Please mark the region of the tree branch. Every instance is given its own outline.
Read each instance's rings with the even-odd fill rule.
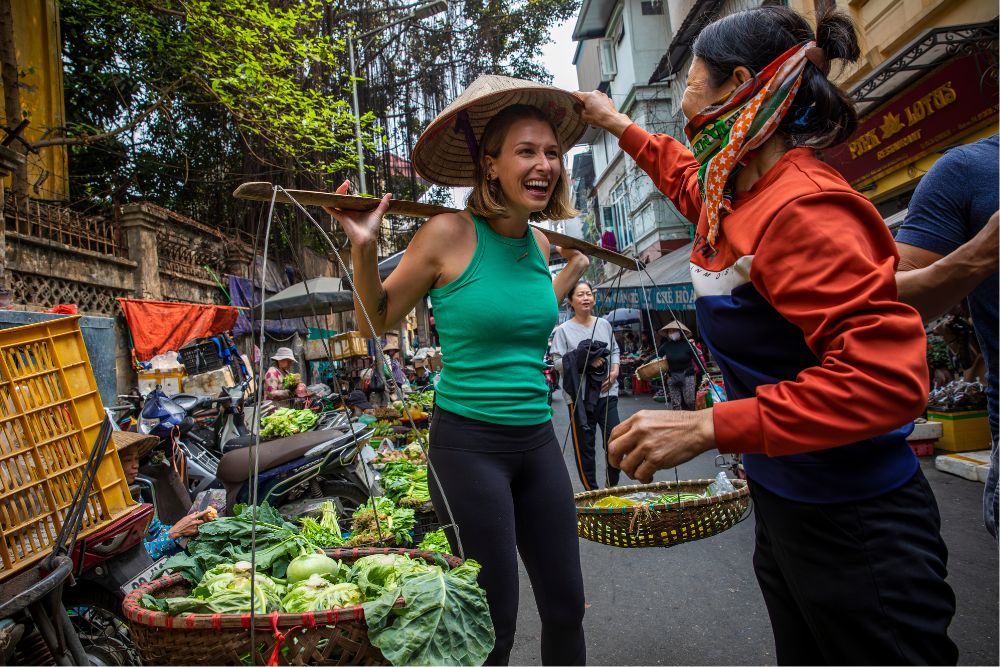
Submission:
[[[72,137],[59,137],[32,142],[32,148],[37,149],[54,146],[88,145],[114,137],[135,128],[161,106],[177,85],[173,84],[159,99],[128,123],[108,132],[96,134],[85,134]]]

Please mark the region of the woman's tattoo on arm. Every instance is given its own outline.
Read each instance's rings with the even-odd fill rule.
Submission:
[[[388,297],[386,290],[382,287],[378,300],[376,308],[378,313],[383,316],[387,313]]]

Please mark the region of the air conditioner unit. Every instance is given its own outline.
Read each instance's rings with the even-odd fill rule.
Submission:
[[[598,59],[600,67],[601,81],[613,81],[617,73],[617,68],[615,50],[615,43],[613,39],[599,39]]]

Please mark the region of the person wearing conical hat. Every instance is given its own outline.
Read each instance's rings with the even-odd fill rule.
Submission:
[[[215,510],[210,508],[203,511],[187,515],[181,518],[174,524],[165,524],[156,515],[152,518],[143,543],[147,552],[153,560],[179,552],[182,547],[178,542],[181,538],[197,536],[200,525],[216,516]],[[127,484],[131,486],[138,476],[140,460],[159,444],[159,437],[127,431],[113,431],[111,435],[111,444],[117,451]]]
[[[413,151],[413,164],[423,178],[439,185],[472,187],[465,211],[433,216],[418,230],[395,271],[382,283],[378,275],[376,242],[390,194],[369,214],[326,209],[339,221],[351,243],[355,283],[362,302],[356,304],[359,323],[369,314],[377,336],[397,323],[427,294],[432,300],[442,352],[430,446],[432,502],[442,518],[450,512],[459,531],[447,533],[453,551],[481,562],[480,582],[487,595],[497,639],[486,664],[506,664],[512,647],[518,608],[518,552],[530,577],[542,623],[541,656],[543,664],[584,664],[586,652],[582,622],[585,606],[572,487],[553,428],[543,369],[548,337],[557,323],[557,306],[587,268],[589,259],[574,250],[559,249],[568,264],[553,280],[548,267],[550,246],[545,236],[529,227],[528,220],[561,220],[574,216],[562,154],[578,141],[585,129],[572,94],[549,86],[500,76],[483,76],[476,80],[427,127]]]

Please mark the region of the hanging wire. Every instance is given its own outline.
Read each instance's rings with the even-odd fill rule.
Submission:
[[[259,451],[260,413],[262,399],[265,355],[263,351],[265,331],[265,285],[270,233],[273,217],[277,191],[275,190],[272,195],[264,233],[263,256],[261,275],[260,324],[261,353],[258,363],[258,373],[255,384],[255,397],[250,438],[251,455],[249,463],[250,469],[251,538],[250,543],[251,551],[250,616],[250,641],[251,647],[250,656],[251,664],[255,664],[256,654],[255,627],[256,607],[255,603],[256,569],[256,533],[258,509],[259,471]]]
[[[444,504],[448,519],[448,526],[453,528],[455,535],[460,558],[464,559],[464,549],[461,539],[459,527],[455,521],[449,502],[429,456],[429,447],[422,434],[415,424],[401,390],[390,371],[385,380],[390,389],[390,393],[403,403],[403,412],[412,428],[416,430],[416,440],[424,453],[428,465],[429,477],[433,476]],[[285,189],[277,185],[273,187],[275,194],[280,191],[297,207],[314,226],[322,237],[332,248],[342,274],[349,275],[349,271],[340,254],[341,249],[313,216]],[[351,291],[359,306],[369,331],[373,334],[372,339],[376,349],[376,362],[385,376],[386,365],[384,349],[373,325],[368,311],[352,279],[349,283]],[[376,512],[376,525],[378,524]]]

